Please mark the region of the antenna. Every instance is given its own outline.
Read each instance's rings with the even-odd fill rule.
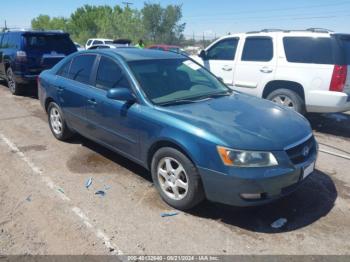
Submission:
[[[128,9],[130,5],[134,5],[133,4],[132,2],[122,2],[122,4],[124,4]]]

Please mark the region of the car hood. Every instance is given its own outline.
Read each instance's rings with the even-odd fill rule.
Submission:
[[[177,123],[184,123],[182,128],[187,128],[189,132],[196,130],[195,133],[222,145],[237,149],[254,150],[282,150],[286,147],[298,142],[311,134],[312,131],[308,122],[304,117],[290,109],[276,105],[269,101],[246,95],[234,93],[230,96],[206,100],[194,103],[164,107],[159,107],[159,110],[171,117],[175,118]],[[189,125],[196,128],[188,128]]]

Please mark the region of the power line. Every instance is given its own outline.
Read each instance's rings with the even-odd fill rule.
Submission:
[[[349,12],[346,10],[342,10],[338,11],[322,13],[317,13],[313,12],[311,13],[307,13],[288,15],[265,16],[255,17],[257,16],[252,17],[248,17],[236,18],[221,17],[215,18],[215,21],[226,21],[228,20],[237,22],[246,21],[272,21],[276,19],[282,18],[283,19],[292,19],[297,18],[297,19],[301,17],[303,18],[324,16],[330,16],[341,15],[346,16]]]
[[[234,14],[256,13],[270,12],[283,11],[295,10],[313,8],[325,7],[329,7],[345,5],[350,4],[350,1],[341,1],[343,2],[329,4],[309,5],[304,6],[292,7],[279,8],[271,9],[248,10],[244,11],[224,12],[219,13],[217,12],[209,14],[205,14],[196,16],[187,16],[187,18],[204,18],[206,19],[211,16],[211,17],[215,17],[219,16],[221,17],[224,15],[228,15],[232,16]]]

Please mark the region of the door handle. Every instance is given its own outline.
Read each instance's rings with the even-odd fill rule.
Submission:
[[[226,65],[222,67],[222,70],[227,71],[232,71],[232,67],[228,65]]]
[[[64,88],[60,86],[57,87],[57,92],[60,93],[62,93],[64,90]]]
[[[265,73],[272,73],[273,71],[274,70],[268,67],[262,67],[260,70],[260,72]]]
[[[92,99],[88,99],[87,102],[92,105],[97,105],[97,103],[95,99],[91,98]]]

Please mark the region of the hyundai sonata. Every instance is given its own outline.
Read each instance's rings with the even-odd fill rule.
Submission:
[[[84,51],[70,55],[50,70],[43,72],[38,79],[40,102],[48,114],[48,121],[53,135],[60,140],[69,139],[74,133],[78,133],[132,160],[150,170],[155,185],[164,201],[176,208],[184,210],[191,208],[206,198],[211,201],[239,206],[260,205],[279,198],[292,192],[313,172],[317,155],[317,145],[308,122],[303,116],[287,108],[281,107],[268,101],[232,91],[208,71],[187,57],[180,54],[150,50],[128,49],[121,48],[113,50],[102,50]]]

